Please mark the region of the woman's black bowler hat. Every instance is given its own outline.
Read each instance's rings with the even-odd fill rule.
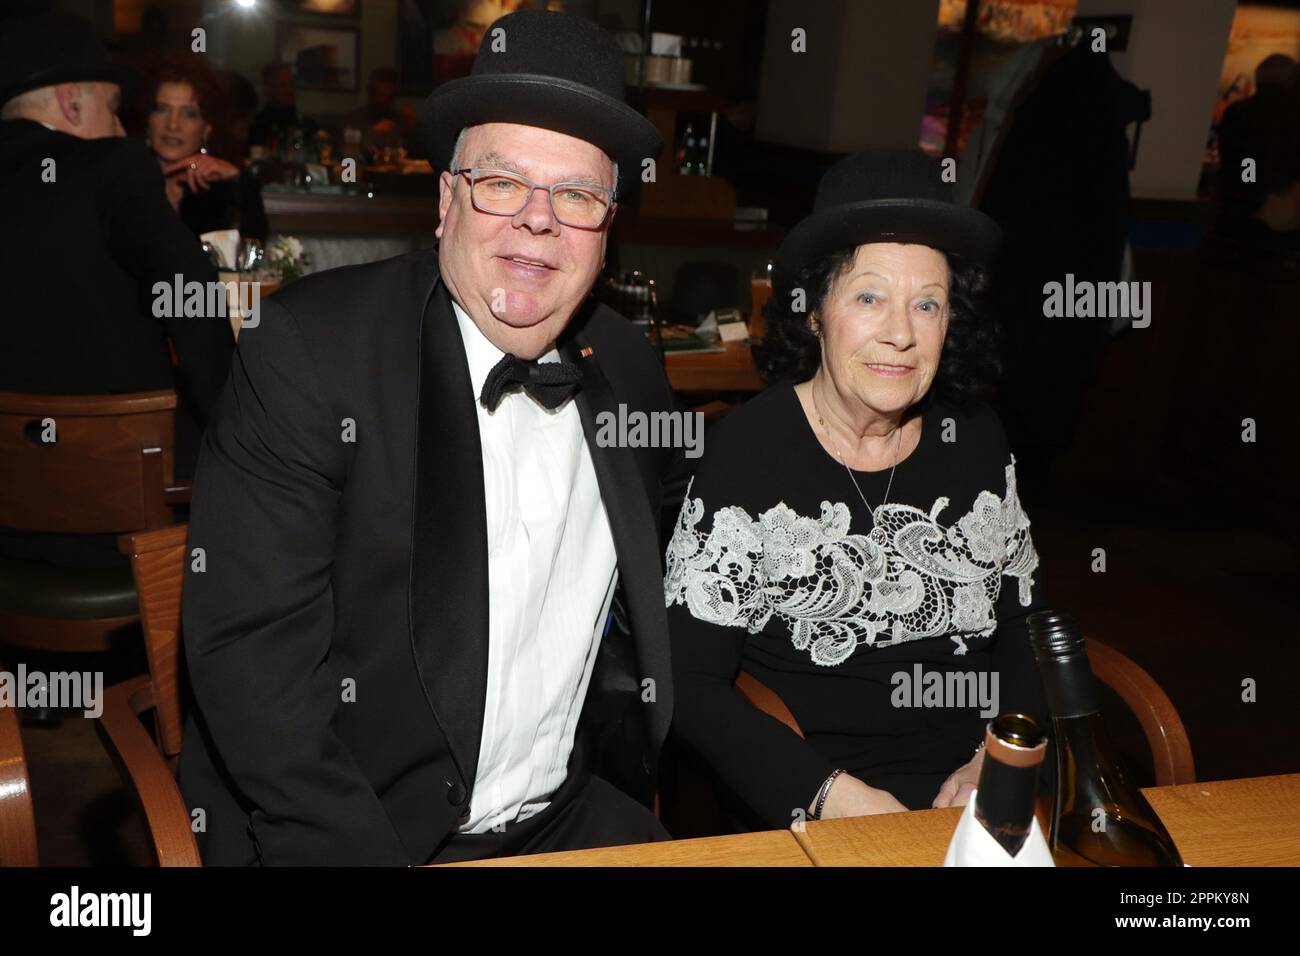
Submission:
[[[125,92],[139,76],[133,69],[112,59],[88,19],[70,15],[11,13],[0,19],[0,105],[27,91],[68,82],[104,81],[118,84]]]
[[[620,164],[622,177],[638,176],[644,158],[657,158],[664,144],[656,127],[624,101],[624,53],[612,36],[594,22],[581,16],[537,10],[521,10],[499,18],[485,32],[470,75],[441,84],[426,100],[421,113],[434,169],[447,170],[458,134],[466,126],[488,122],[518,123],[553,130],[591,142]]]
[[[773,284],[789,287],[802,267],[830,253],[872,242],[914,243],[961,255],[986,264],[992,259],[1000,240],[1000,230],[995,221],[983,213],[954,202],[952,184],[944,181],[941,161],[916,149],[877,149],[851,154],[833,165],[818,184],[813,211],[786,235],[774,258]]]

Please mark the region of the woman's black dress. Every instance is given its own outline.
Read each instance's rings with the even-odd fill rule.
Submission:
[[[268,231],[268,223],[262,199],[260,181],[246,169],[241,169],[239,178],[211,183],[208,190],[193,191],[186,187],[178,211],[183,221],[196,236],[212,231],[238,229],[243,237],[253,237],[265,244]]]
[[[832,770],[842,768],[915,809],[928,808],[947,776],[970,759],[982,735],[996,686],[996,710],[1023,710],[1042,718],[1047,710],[1026,633],[1025,616],[1044,605],[1035,576],[1038,560],[1016,492],[1014,461],[996,413],[984,403],[965,409],[926,399],[919,446],[897,466],[888,503],[879,509],[882,544],[870,536],[874,523],[843,465],[820,446],[791,385],[773,386],[712,428],[668,550],[666,583],[675,685],[674,731],[766,826],[787,827],[798,819]],[[731,686],[742,668],[783,698],[805,734],[805,740],[749,704]],[[890,471],[854,473],[867,501],[880,506]]]

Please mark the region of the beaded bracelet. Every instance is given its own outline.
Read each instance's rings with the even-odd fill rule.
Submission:
[[[822,785],[818,792],[814,805],[812,816],[813,820],[819,820],[823,811],[825,802],[828,797],[830,789],[836,779],[847,771],[841,769],[837,769],[831,773]]]

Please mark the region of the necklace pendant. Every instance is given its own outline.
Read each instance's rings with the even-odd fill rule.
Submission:
[[[886,546],[888,542],[888,536],[885,530],[877,524],[869,533],[869,539],[882,547]]]

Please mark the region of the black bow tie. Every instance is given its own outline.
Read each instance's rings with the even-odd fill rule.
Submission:
[[[578,366],[567,362],[543,362],[523,360],[507,352],[486,376],[480,400],[489,411],[495,410],[506,393],[520,386],[546,409],[556,409],[579,389],[583,371]]]

